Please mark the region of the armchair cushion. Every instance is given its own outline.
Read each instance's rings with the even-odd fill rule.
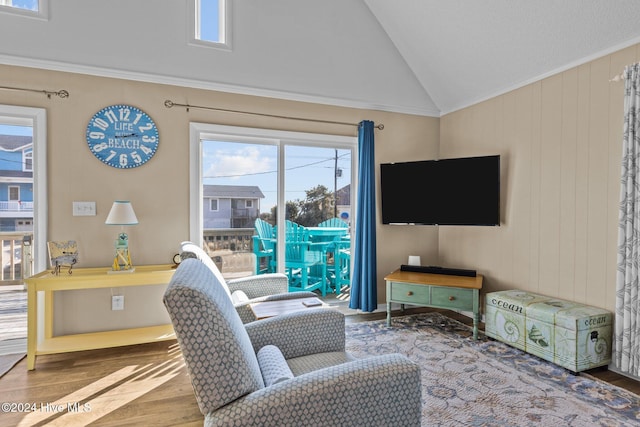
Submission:
[[[190,375],[198,403],[203,413],[213,411],[235,400],[240,397],[264,387],[261,371],[250,339],[230,299],[219,281],[203,263],[195,259],[184,259],[174,274],[164,296],[164,302],[169,314]]]
[[[204,265],[208,267],[215,276],[220,284],[229,296],[231,296],[231,292],[224,278],[210,256],[199,246],[189,241],[181,242],[181,249],[180,256],[183,261],[189,258],[194,258],[200,260]]]
[[[271,345],[267,345],[259,350],[257,356],[264,382],[267,387],[293,378],[294,376],[285,359],[278,347]]]

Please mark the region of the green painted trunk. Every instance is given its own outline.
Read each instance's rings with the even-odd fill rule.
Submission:
[[[510,290],[485,294],[485,331],[486,335],[575,372],[578,372],[609,364],[611,360],[612,313],[606,310],[582,304],[517,290]]]

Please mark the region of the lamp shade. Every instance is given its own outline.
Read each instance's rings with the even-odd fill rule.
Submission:
[[[131,204],[129,201],[115,201],[113,204],[105,222],[105,224],[112,225],[134,225],[138,224],[138,220]]]

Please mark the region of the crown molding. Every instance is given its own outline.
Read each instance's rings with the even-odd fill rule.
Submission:
[[[54,71],[65,72],[136,81],[223,92],[301,102],[312,103],[341,107],[379,111],[433,117],[440,117],[440,111],[426,108],[375,103],[363,101],[328,97],[320,95],[299,93],[239,85],[228,84],[210,81],[195,80],[155,74],[136,72],[51,61],[4,55],[0,55],[0,64],[49,70]]]

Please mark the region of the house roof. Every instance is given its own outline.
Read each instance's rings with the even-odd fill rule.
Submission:
[[[264,198],[265,197],[258,186],[211,185],[203,185],[203,197],[227,198],[250,199]]]
[[[14,151],[21,150],[28,147],[32,144],[32,137],[28,136],[6,135],[0,134],[0,150],[9,151]]]

